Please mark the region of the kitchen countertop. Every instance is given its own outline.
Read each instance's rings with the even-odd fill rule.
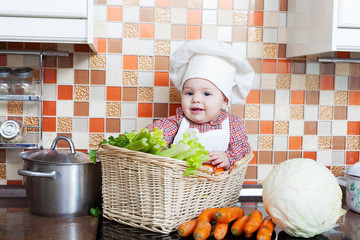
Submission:
[[[89,216],[73,217],[54,218],[38,216],[31,213],[27,205],[25,198],[14,197],[12,198],[0,198],[0,239],[12,239],[10,240],[25,239],[29,240],[36,239],[56,239],[73,240],[84,239],[88,240],[95,239],[141,239],[145,240],[152,239],[170,240],[175,239],[185,239],[179,237],[176,232],[166,235],[135,228],[112,221],[105,218]],[[309,239],[314,240],[331,239],[329,240],[352,239],[360,239],[360,215],[350,210],[339,221],[334,229]],[[261,202],[244,202],[237,205],[243,208],[246,215],[256,209],[260,210],[265,217],[267,215]],[[291,237],[283,232],[280,228],[276,227],[272,239],[284,240],[297,239],[302,239]],[[225,239],[242,239],[244,238],[234,237],[229,233]],[[208,239],[214,239],[212,236]],[[187,239],[193,239],[188,237]]]

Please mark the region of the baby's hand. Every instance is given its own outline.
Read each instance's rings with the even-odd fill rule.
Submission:
[[[228,158],[226,153],[221,151],[214,151],[209,154],[209,163],[218,168],[223,168],[225,171],[229,169],[230,167],[230,162]]]

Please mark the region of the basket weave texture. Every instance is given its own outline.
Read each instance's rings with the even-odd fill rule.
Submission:
[[[199,171],[193,176],[182,176],[187,167],[185,161],[162,157],[138,151],[134,151],[105,144],[99,149],[98,153],[102,167],[102,181],[103,215],[107,219],[138,228],[166,234],[176,230],[181,223],[197,217],[204,209],[216,207],[231,207],[236,205],[244,179],[248,163],[253,157],[252,151],[239,161],[237,160],[229,175],[228,171],[218,173],[214,175]]]

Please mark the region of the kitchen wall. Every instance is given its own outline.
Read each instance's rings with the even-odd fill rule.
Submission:
[[[70,51],[70,57],[45,57],[44,62],[44,79],[43,128],[44,147],[49,148],[52,141],[57,135],[66,135],[72,138],[77,149],[84,151],[95,148],[102,139],[112,135],[141,128],[153,121],[173,114],[180,101],[179,93],[171,84],[168,73],[169,57],[174,50],[186,40],[197,39],[215,39],[230,43],[246,57],[256,72],[253,88],[244,104],[231,106],[231,111],[241,117],[244,121],[250,144],[255,152],[255,158],[250,162],[246,176],[246,183],[260,183],[274,166],[288,159],[301,157],[314,159],[328,167],[336,176],[342,174],[344,169],[359,161],[360,109],[360,65],[345,63],[318,63],[315,55],[296,59],[286,59],[286,32],[287,0],[98,0],[94,1],[94,34],[97,39],[99,53],[93,54],[86,45],[43,44],[35,43],[0,43],[0,48],[17,49],[36,49]],[[21,149],[0,149],[0,185],[24,184],[17,172],[23,165],[23,161],[17,156]],[[2,101],[0,105],[0,121],[14,118],[23,120],[27,125],[37,125],[39,111],[33,103],[26,102]],[[0,66],[32,66],[38,71],[39,58],[30,56],[0,55]],[[327,56],[359,58],[360,54],[345,52],[321,54]],[[30,129],[30,139],[36,139],[39,134]],[[60,141],[58,147],[67,148],[66,144]]]

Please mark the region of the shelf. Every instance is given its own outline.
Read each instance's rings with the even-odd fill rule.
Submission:
[[[41,101],[41,96],[37,95],[0,95],[0,100],[22,101]]]
[[[0,148],[21,148],[32,149],[36,149],[38,148],[38,144],[36,143],[0,143]]]

